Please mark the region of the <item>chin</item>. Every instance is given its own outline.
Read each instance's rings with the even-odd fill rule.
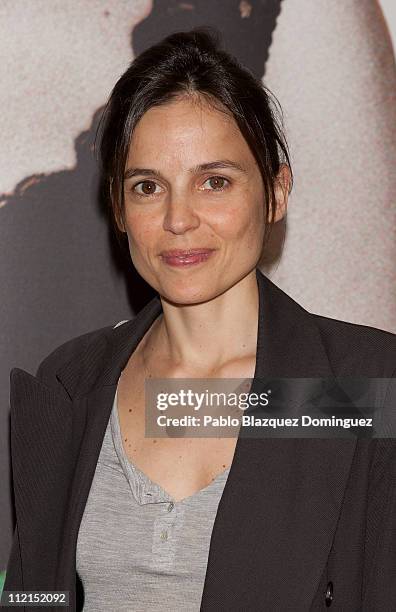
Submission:
[[[174,287],[170,288],[162,285],[159,291],[163,298],[172,303],[178,305],[190,305],[197,304],[209,301],[217,296],[219,292],[214,289],[212,284],[201,288],[198,286],[191,286],[183,288],[179,287],[179,288]]]

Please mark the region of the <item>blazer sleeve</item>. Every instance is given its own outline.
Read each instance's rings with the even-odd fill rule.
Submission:
[[[7,565],[5,580],[3,588],[3,591],[8,590],[17,590],[21,591],[24,590],[23,585],[23,581],[21,557],[19,538],[18,524],[16,524],[13,537],[11,549]],[[14,606],[1,607],[1,610],[14,610]]]
[[[368,508],[366,524],[365,558],[366,572],[363,588],[362,612],[371,612],[375,610],[389,610],[394,609],[396,598],[396,459],[396,438],[383,438],[377,440],[376,456],[372,466]],[[387,411],[392,407],[396,412],[396,381],[395,371],[389,385],[385,401]]]

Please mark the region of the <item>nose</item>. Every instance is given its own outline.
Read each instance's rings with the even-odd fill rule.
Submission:
[[[175,195],[173,194],[168,203],[163,222],[163,229],[176,234],[182,234],[189,230],[197,228],[200,223],[199,217],[193,205],[191,196],[183,195]]]

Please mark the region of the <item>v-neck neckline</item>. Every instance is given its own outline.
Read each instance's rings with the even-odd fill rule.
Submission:
[[[132,492],[139,505],[143,505],[147,503],[153,503],[151,498],[156,497],[155,502],[171,502],[175,505],[184,504],[196,497],[207,492],[220,482],[227,479],[231,466],[220,472],[216,476],[208,485],[189,495],[178,501],[173,498],[160,484],[153,480],[131,460],[127,455],[123,444],[118,409],[118,382],[115,392],[113,405],[110,417],[110,423],[114,447],[121,465],[129,482],[133,480]]]

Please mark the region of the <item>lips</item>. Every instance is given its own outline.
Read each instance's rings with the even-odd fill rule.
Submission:
[[[194,248],[186,250],[175,249],[164,251],[160,254],[162,260],[165,264],[174,268],[189,268],[205,262],[212,257],[215,249],[207,248]]]
[[[186,250],[176,249],[164,251],[160,253],[161,256],[166,258],[169,257],[187,257],[195,255],[205,254],[210,252],[215,249],[209,248],[193,248]]]

